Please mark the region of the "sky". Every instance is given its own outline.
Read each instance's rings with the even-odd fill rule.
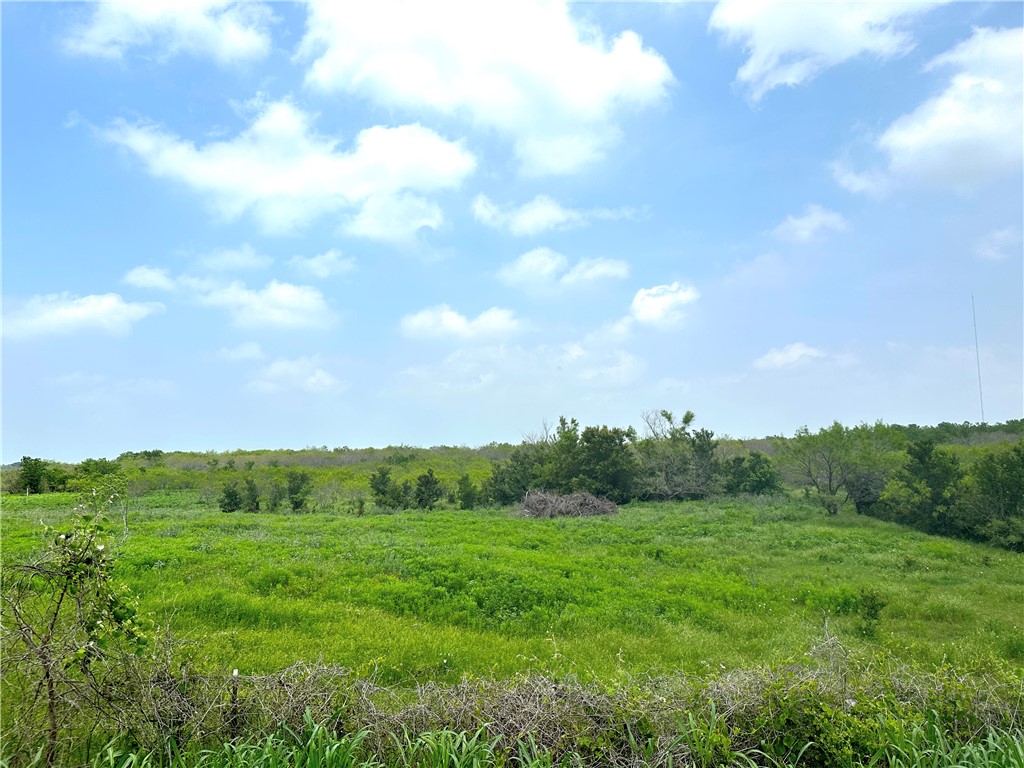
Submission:
[[[803,425],[1005,421],[1024,413],[1024,31],[1024,3],[563,3],[557,2],[277,3],[150,0],[99,4],[3,2],[2,13],[2,462],[28,455],[69,462],[145,449],[202,450],[515,442],[566,415],[588,424],[641,427],[646,410],[695,411],[696,425],[738,438],[792,433]]]

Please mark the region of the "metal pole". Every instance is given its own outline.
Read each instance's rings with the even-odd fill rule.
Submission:
[[[984,424],[985,420],[983,394],[981,369],[980,360],[980,351],[978,341],[976,314],[973,291],[971,296],[972,304],[972,314],[975,342],[978,379],[979,389],[979,396],[981,411],[981,423]]]

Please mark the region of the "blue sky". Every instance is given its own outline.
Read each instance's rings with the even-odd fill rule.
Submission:
[[[251,3],[154,3],[2,3],[3,462],[29,455],[68,461],[157,447],[166,450],[514,442],[564,413],[586,424],[638,425],[647,409],[695,410],[699,425],[742,438],[831,423],[981,421],[971,302],[975,298],[986,421],[1021,418],[1024,387],[1022,3],[707,4]]]

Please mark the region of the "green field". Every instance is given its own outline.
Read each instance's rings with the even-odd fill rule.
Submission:
[[[212,671],[236,668],[247,674],[275,671],[298,661],[321,660],[397,685],[475,677],[503,678],[527,671],[602,681],[621,674],[706,673],[802,660],[828,629],[852,649],[876,650],[929,669],[945,662],[974,669],[1024,664],[1024,557],[1007,551],[929,536],[849,513],[828,519],[814,506],[782,498],[628,505],[613,517],[545,520],[524,519],[511,510],[407,512],[370,516],[338,515],[222,514],[184,492],[143,498],[129,511],[129,536],[118,546],[116,576],[140,594],[142,608],[194,646],[200,665]],[[57,526],[71,519],[69,499],[5,498],[3,533],[5,562],[22,559],[43,542],[40,521]],[[120,521],[111,521],[111,540],[120,539]]]

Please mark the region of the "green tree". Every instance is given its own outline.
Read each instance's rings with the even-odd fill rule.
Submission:
[[[635,445],[643,468],[640,489],[641,497],[664,500],[686,498],[691,499],[704,498],[713,491],[717,467],[715,452],[717,445],[712,431],[705,429],[690,431],[696,415],[688,410],[678,420],[670,410],[645,413],[643,417],[648,429],[647,435]]]
[[[252,478],[246,478],[244,482],[244,486],[241,493],[241,508],[244,512],[251,513],[256,513],[260,511],[260,496],[258,488],[255,482]]]
[[[796,483],[813,489],[816,499],[830,515],[835,515],[849,498],[846,483],[852,462],[852,444],[848,437],[848,429],[836,420],[830,427],[821,429],[816,433],[811,433],[806,426],[798,430],[793,437],[778,444],[778,454],[780,463]]]
[[[723,489],[727,494],[740,494],[769,495],[782,491],[782,480],[768,455],[757,451],[752,451],[746,456],[734,456],[722,465]]]
[[[596,427],[591,426],[584,429],[580,436],[574,470],[576,474],[571,482],[571,491],[582,490],[623,504],[634,497],[634,491],[642,468],[631,444],[636,436],[632,429],[610,428],[606,426]]]
[[[456,497],[461,509],[468,510],[474,509],[480,501],[480,491],[472,481],[468,473],[464,473],[458,480]]]
[[[433,469],[429,469],[424,473],[417,477],[415,489],[415,500],[417,508],[426,509],[433,509],[434,505],[441,499],[444,494],[444,488],[440,481],[434,474]]]
[[[20,463],[20,478],[21,486],[26,494],[36,493],[37,494],[46,492],[47,488],[46,482],[47,464],[44,460],[23,456]]]
[[[237,482],[232,481],[223,486],[221,495],[218,500],[218,504],[222,512],[227,513],[233,513],[239,511],[243,506],[242,495],[239,490]]]
[[[287,494],[290,505],[293,512],[298,513],[304,509],[312,489],[312,476],[307,472],[299,470],[291,470],[286,474],[287,490]]]

